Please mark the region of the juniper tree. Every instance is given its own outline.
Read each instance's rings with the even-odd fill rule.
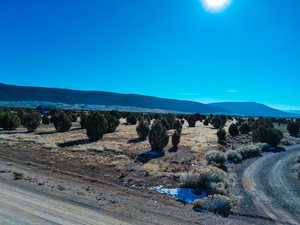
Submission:
[[[19,117],[16,115],[10,112],[4,112],[0,113],[0,128],[3,128],[5,130],[14,130],[20,126],[21,125],[21,121]]]
[[[176,130],[173,134],[172,137],[172,145],[175,146],[173,147],[177,149],[179,142],[180,144],[181,133],[180,132]]]
[[[68,115],[65,112],[61,111],[57,111],[52,117],[52,121],[55,127],[58,132],[64,132],[69,131],[72,125],[72,122]]]
[[[86,129],[87,125],[87,120],[88,116],[87,113],[83,112],[80,114],[80,124],[82,129]]]
[[[131,114],[129,114],[126,119],[126,122],[131,125],[135,125],[137,122],[137,117],[136,119],[135,115]]]
[[[193,115],[189,115],[191,116],[187,116],[186,120],[187,120],[189,127],[195,127],[196,125],[197,120],[196,119]]]
[[[136,126],[136,131],[138,135],[141,140],[145,140],[147,137],[149,133],[150,128],[149,127],[149,123],[145,121],[143,119],[141,120],[140,121],[137,127]]]
[[[99,112],[92,112],[87,118],[86,129],[88,138],[92,141],[96,141],[100,140],[107,131],[107,127],[108,127],[107,121],[104,115],[103,115]]]
[[[290,121],[288,124],[287,129],[290,135],[293,136],[298,136],[299,134],[299,130],[300,128],[298,123],[293,121]]]
[[[180,133],[181,133],[182,129],[182,123],[178,120],[177,119],[174,123],[173,128]]]
[[[249,123],[243,123],[239,128],[239,130],[241,134],[247,134],[251,131],[251,127],[247,124]]]
[[[115,132],[116,128],[119,126],[120,122],[118,118],[110,114],[107,114],[105,117],[107,121],[107,132],[105,133],[111,133]]]
[[[226,145],[226,131],[222,128],[223,129],[219,129],[217,133],[218,141],[218,143],[222,145]]]
[[[226,118],[219,116],[215,116],[212,120],[212,122],[211,122],[214,128],[217,129],[221,129],[225,126],[226,122]]]
[[[35,131],[40,124],[41,120],[41,116],[39,112],[28,112],[24,114],[23,119],[23,126],[26,127],[29,132],[31,132]]]
[[[204,126],[208,126],[209,124],[209,120],[207,119],[205,119],[203,123]]]
[[[42,117],[42,122],[44,125],[48,125],[50,122],[49,118],[47,114],[44,114]]]
[[[231,124],[228,131],[231,136],[234,137],[239,135],[239,131],[237,126],[235,125],[237,124]]]
[[[260,126],[253,132],[253,141],[256,142],[260,142],[269,144],[270,146],[275,147],[279,145],[283,136],[282,132],[280,130],[272,128]]]
[[[169,137],[166,130],[162,125],[161,121],[159,120],[158,120],[154,122],[150,130],[149,135],[149,142],[151,146],[152,151],[159,151],[157,152],[163,151],[163,148],[167,145],[169,141]]]

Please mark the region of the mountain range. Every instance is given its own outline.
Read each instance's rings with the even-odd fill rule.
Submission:
[[[6,107],[8,102],[20,102],[43,102],[60,103],[71,105],[79,104],[84,105],[114,106],[117,108],[127,107],[132,107],[135,109],[146,109],[150,111],[160,110],[168,112],[194,113],[213,114],[228,114],[250,116],[283,117],[297,117],[298,115],[274,109],[262,104],[251,102],[230,102],[206,104],[192,101],[189,101],[170,99],[134,94],[122,94],[110,92],[96,91],[84,91],[65,89],[36,87],[9,85],[0,83],[0,102],[6,102]]]

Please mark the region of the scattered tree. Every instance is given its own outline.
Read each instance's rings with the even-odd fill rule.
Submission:
[[[167,130],[174,129],[175,129],[174,126],[175,121],[176,123],[176,119],[175,115],[171,114],[167,114],[165,118],[168,124],[168,126]]]
[[[193,115],[189,115],[191,116],[187,116],[186,120],[187,120],[189,127],[195,127],[196,125],[197,120],[196,119]]]
[[[209,120],[207,119],[205,119],[203,123],[204,126],[208,126],[209,124]]]
[[[288,124],[287,129],[290,135],[293,136],[298,136],[299,134],[299,130],[300,128],[298,123],[293,121],[290,121]]]
[[[181,133],[180,132],[176,130],[173,134],[172,137],[172,145],[173,145],[175,149],[177,149],[179,142],[180,144]]]
[[[101,139],[102,139],[103,135],[107,132],[107,128],[108,126],[106,118],[99,112],[93,112],[88,116],[86,126],[87,134],[88,138],[92,141],[97,141]]]
[[[133,114],[129,114],[126,119],[126,122],[131,125],[135,125],[137,123],[137,119]]]
[[[218,141],[218,143],[222,145],[226,145],[226,131],[223,129],[219,129],[217,133]]]
[[[23,126],[26,127],[29,132],[31,132],[35,131],[40,124],[41,120],[41,116],[39,112],[28,112],[24,114],[23,119]]]
[[[241,134],[248,134],[251,130],[250,125],[249,127],[248,123],[244,123],[240,126],[239,130]]]
[[[149,133],[149,142],[151,146],[152,151],[159,151],[157,152],[163,151],[163,148],[167,145],[169,141],[169,137],[167,133],[165,128],[162,125],[161,121],[159,120],[158,120],[154,122]]]
[[[174,129],[180,133],[181,133],[182,129],[182,123],[178,120],[177,119],[174,123]]]
[[[259,142],[266,143],[273,147],[275,147],[279,145],[281,140],[283,137],[283,135],[281,131],[277,129],[272,128],[268,128],[261,126],[260,127],[256,129],[253,133],[253,141],[255,142]]]
[[[118,118],[110,114],[108,114],[104,117],[106,117],[107,123],[107,132],[105,133],[111,133],[115,132],[116,128],[119,126],[120,122]]]
[[[42,123],[45,125],[49,125],[50,123],[50,122],[49,118],[47,114],[44,114],[42,117]]]
[[[239,135],[239,131],[237,126],[235,125],[237,124],[231,124],[228,131],[229,131],[229,134],[233,137],[238,136]]]
[[[16,115],[10,112],[2,112],[4,113],[0,113],[0,127],[4,129],[5,130],[14,130],[18,128],[20,126],[21,122],[20,118]]]
[[[138,135],[141,140],[145,140],[147,137],[149,133],[149,129],[150,130],[148,122],[147,122],[142,119],[141,121],[140,119],[140,121],[137,127],[136,126],[136,131]]]
[[[84,112],[83,111],[80,115],[80,124],[82,129],[86,129],[87,125],[87,121],[88,115]]]
[[[68,132],[72,125],[72,122],[68,115],[64,112],[62,111],[58,111],[52,116],[52,120],[55,127],[58,132]]]
[[[225,126],[226,122],[226,118],[220,117],[222,116],[215,116],[212,120],[212,122],[211,122],[214,128],[217,129],[221,129]]]

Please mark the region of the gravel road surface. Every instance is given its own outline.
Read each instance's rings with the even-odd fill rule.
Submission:
[[[257,208],[261,210],[277,224],[289,224],[293,225],[300,224],[300,183],[293,171],[293,167],[295,166],[295,159],[297,155],[300,155],[300,146],[295,146],[293,147],[287,147],[287,152],[277,153],[269,153],[258,159],[248,167],[244,171],[242,179],[243,187],[251,198]]]
[[[0,181],[0,217],[1,225],[54,225],[129,225],[129,223],[123,222],[106,215],[99,210],[93,209],[70,202],[51,198],[45,195],[29,191],[3,181]]]

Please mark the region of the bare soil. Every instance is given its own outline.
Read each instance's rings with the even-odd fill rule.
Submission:
[[[138,141],[135,130],[136,126],[120,125],[115,133],[105,135],[103,140],[92,143],[88,141],[84,130],[80,129],[79,124],[75,122],[70,132],[62,133],[57,133],[52,126],[41,126],[35,133],[27,133],[25,129],[21,128],[16,131],[0,131],[0,158],[4,160],[4,166],[6,161],[15,163],[12,169],[2,168],[3,173],[0,177],[7,179],[14,179],[14,172],[21,172],[26,177],[18,182],[26,182],[48,190],[66,194],[79,201],[85,201],[96,206],[117,214],[123,215],[129,218],[139,218],[137,224],[251,224],[242,218],[233,216],[229,218],[224,218],[210,214],[193,212],[191,205],[185,205],[167,196],[156,193],[151,188],[158,185],[162,185],[166,187],[178,187],[178,179],[181,173],[189,170],[195,166],[205,165],[204,156],[207,151],[217,149],[221,146],[217,145],[216,130],[210,127],[206,127],[199,123],[195,128],[184,127],[180,147],[175,151],[170,144],[165,149],[165,156],[153,159],[145,158],[142,154],[150,150],[149,141]],[[229,140],[229,147],[235,147],[252,141],[245,136]],[[21,164],[22,170],[18,169]]]

